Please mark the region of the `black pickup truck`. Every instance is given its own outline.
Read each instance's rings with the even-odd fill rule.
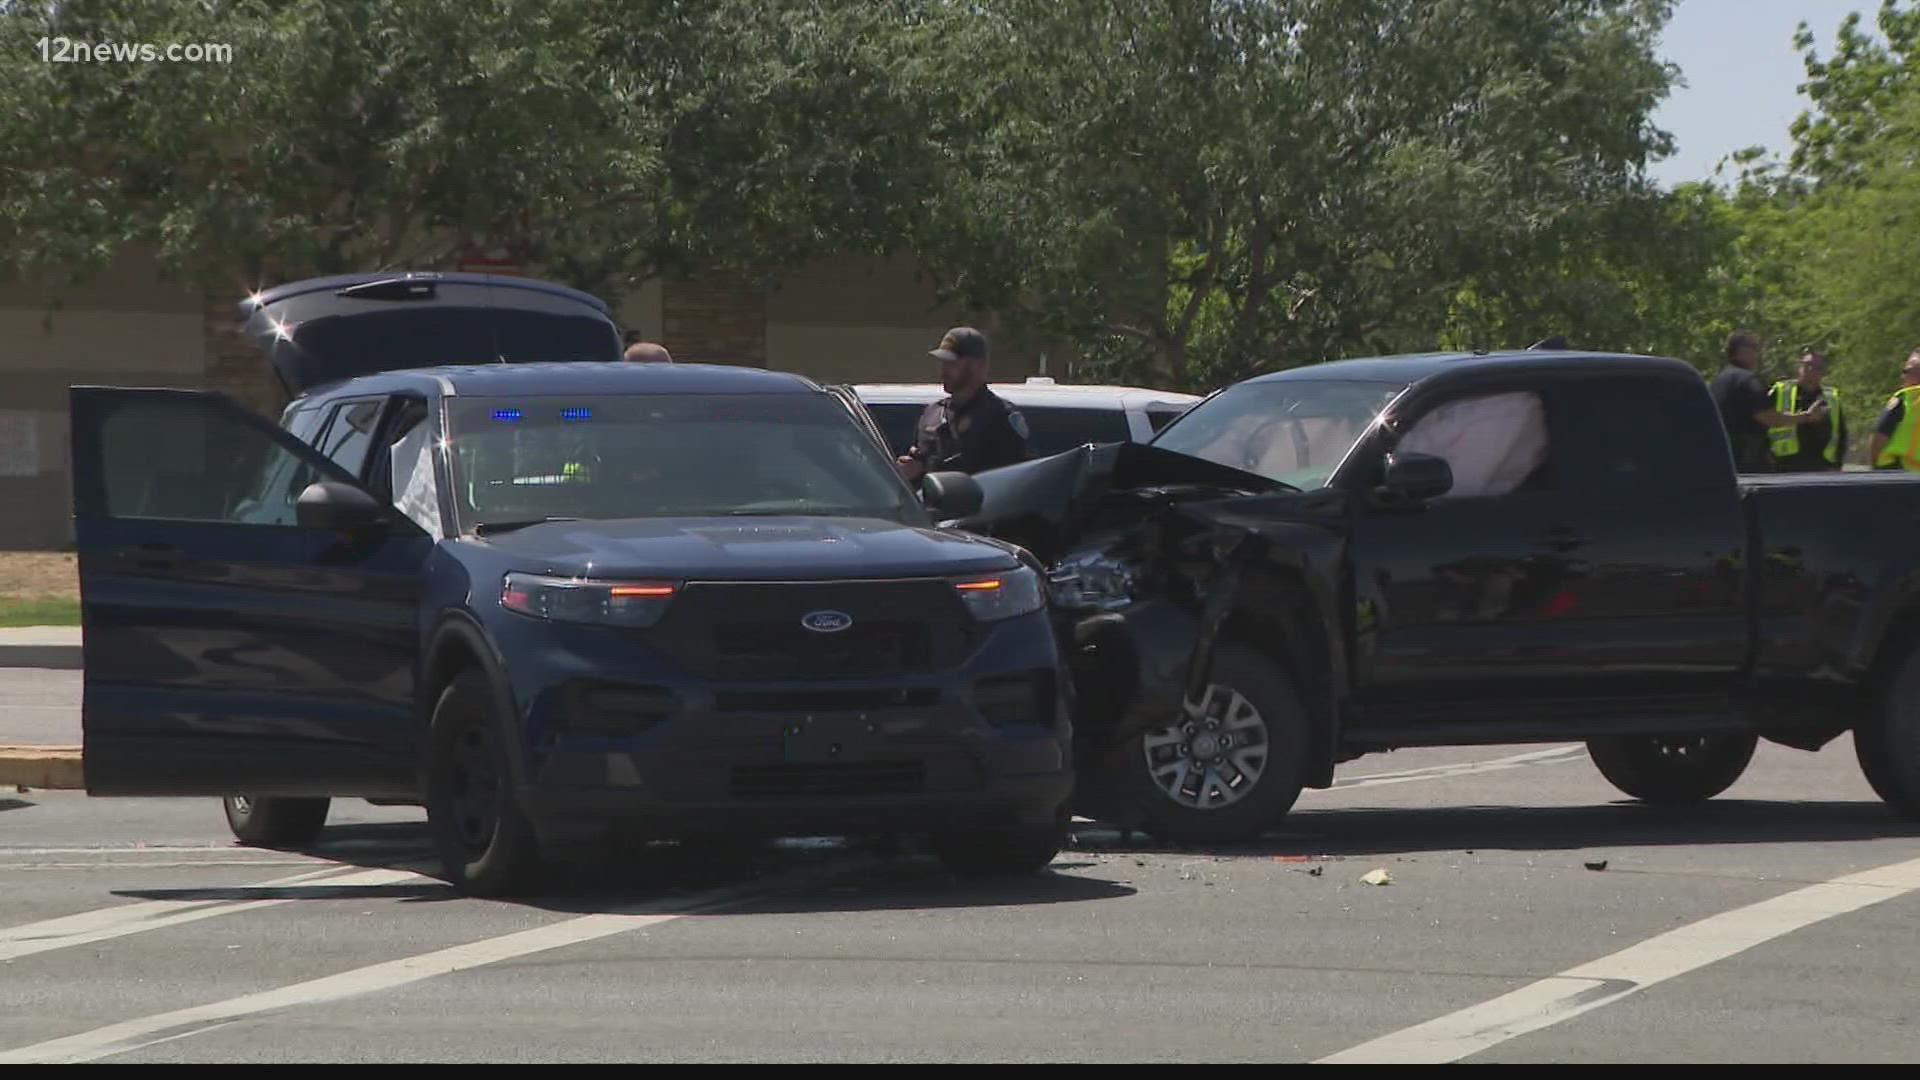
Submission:
[[[979,475],[985,506],[963,525],[1023,544],[1050,566],[1055,617],[1072,649],[1083,813],[1179,841],[1245,839],[1277,824],[1304,788],[1329,786],[1337,763],[1399,747],[1582,740],[1607,780],[1637,800],[1669,804],[1711,799],[1739,779],[1761,738],[1812,752],[1851,730],[1861,766],[1877,794],[1908,817],[1920,812],[1920,551],[1903,528],[1920,520],[1920,484],[1904,473],[1739,476],[1703,378],[1683,362],[1642,356],[1532,351],[1343,360],[1259,377],[1216,392],[1146,443],[1091,446]]]

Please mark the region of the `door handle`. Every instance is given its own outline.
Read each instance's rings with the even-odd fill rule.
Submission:
[[[185,558],[179,547],[163,544],[142,544],[135,547],[123,550],[120,554],[121,558],[142,569],[166,570],[178,567]]]

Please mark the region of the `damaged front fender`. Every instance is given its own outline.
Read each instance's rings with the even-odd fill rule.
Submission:
[[[980,513],[962,525],[1024,546],[1049,568],[1056,622],[1071,648],[1076,692],[1076,737],[1087,750],[1105,750],[1180,718],[1185,702],[1203,699],[1218,648],[1237,641],[1268,657],[1294,683],[1315,726],[1310,782],[1330,782],[1346,667],[1345,504],[1334,490],[1300,492],[1258,476],[1136,443],[1091,446],[978,476],[985,497]]]

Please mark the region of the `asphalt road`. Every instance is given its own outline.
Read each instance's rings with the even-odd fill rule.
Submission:
[[[301,854],[235,847],[212,800],[107,800],[72,792],[0,792],[0,1063],[76,1060],[133,1062],[478,1061],[1548,1061],[1909,1062],[1920,1057],[1910,973],[1920,958],[1920,828],[1893,819],[1870,794],[1844,738],[1817,755],[1764,745],[1747,777],[1710,806],[1676,814],[1625,803],[1573,745],[1398,752],[1347,764],[1335,790],[1308,793],[1279,833],[1232,851],[1178,850],[1088,826],[1046,875],[1008,885],[959,884],[929,858],[812,841],[725,852],[659,846],[559,870],[547,899],[516,903],[458,899],[428,876],[421,812],[339,801],[323,842]],[[69,741],[78,683],[0,677],[0,740]]]

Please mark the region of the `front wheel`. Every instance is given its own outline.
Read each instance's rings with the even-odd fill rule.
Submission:
[[[315,840],[323,829],[330,809],[330,798],[312,798],[228,796],[223,801],[225,817],[234,836],[245,844],[274,848],[306,845]]]
[[[432,720],[433,747],[428,786],[429,827],[447,880],[463,893],[478,896],[504,896],[521,892],[530,886],[541,865],[537,839],[515,796],[503,721],[496,717],[489,683],[479,671],[467,671],[456,677],[441,693]]]
[[[1734,784],[1747,768],[1759,742],[1757,735],[1615,736],[1588,741],[1589,755],[1606,779],[1625,794],[1644,802],[1660,805],[1683,805],[1704,802],[1722,793]]]
[[[1857,762],[1876,795],[1903,817],[1920,820],[1920,649],[1915,650],[1875,703],[1870,714],[1863,716],[1853,732]]]
[[[1217,652],[1207,687],[1198,701],[1188,701],[1168,723],[1125,740],[1103,765],[1133,821],[1157,838],[1179,843],[1229,843],[1250,840],[1276,825],[1290,810],[1303,789],[1309,738],[1308,717],[1289,678],[1273,661],[1243,646],[1228,646]]]

